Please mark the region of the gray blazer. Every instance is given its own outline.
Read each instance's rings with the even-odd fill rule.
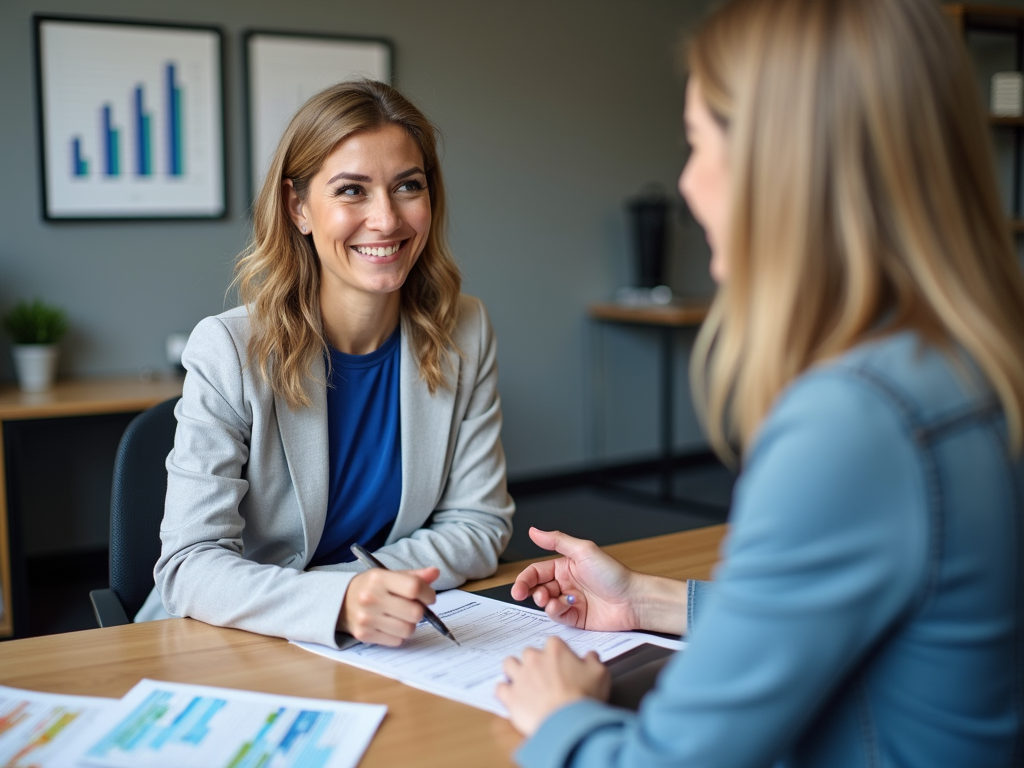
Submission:
[[[328,429],[325,385],[309,382],[310,408],[292,409],[272,392],[257,371],[245,365],[249,320],[244,306],[202,321],[193,332],[181,360],[188,371],[176,413],[177,425],[174,448],[167,458],[168,488],[161,531],[162,553],[155,567],[155,590],[137,617],[137,621],[174,615],[284,638],[334,645],[336,623],[349,581],[363,566],[351,563],[305,569],[318,545],[325,524],[328,501]],[[500,441],[501,417],[494,334],[481,301],[462,295],[455,341],[462,355],[452,354],[447,386],[431,394],[421,378],[404,319],[401,326],[400,391],[402,490],[399,511],[388,541],[376,554],[388,568],[403,569],[437,566],[442,573],[433,586],[443,590],[493,573],[510,535],[514,505],[507,492],[504,455]]]

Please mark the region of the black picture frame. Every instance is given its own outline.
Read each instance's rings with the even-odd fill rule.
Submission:
[[[38,14],[33,16],[36,52],[36,90],[43,219],[50,220],[116,220],[221,219],[227,215],[227,177],[225,135],[224,35],[218,27],[146,21]]]
[[[254,200],[265,175],[266,168],[285,128],[296,111],[307,99],[327,86],[350,79],[368,77],[390,83],[394,80],[394,45],[388,38],[379,37],[253,29],[245,31],[243,48],[245,65],[248,163],[247,169],[250,200]]]

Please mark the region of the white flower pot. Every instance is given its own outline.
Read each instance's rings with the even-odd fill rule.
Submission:
[[[58,346],[45,344],[14,344],[12,347],[15,369],[20,389],[26,392],[42,392],[51,388],[55,379],[58,356]]]

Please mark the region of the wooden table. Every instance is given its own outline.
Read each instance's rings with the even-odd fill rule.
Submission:
[[[596,321],[656,327],[661,331],[659,406],[661,468],[660,477],[660,497],[665,500],[673,500],[672,483],[674,464],[674,392],[675,332],[680,329],[698,326],[706,319],[711,299],[691,299],[667,305],[635,306],[606,303],[590,305],[588,312],[590,317]]]
[[[8,493],[7,472],[9,461],[5,448],[8,442],[5,422],[123,413],[140,412],[162,401],[181,394],[182,380],[178,378],[146,381],[133,377],[82,380],[58,382],[50,391],[39,393],[25,393],[13,387],[0,387],[0,579],[2,586],[3,609],[0,615],[0,637],[11,637],[15,631],[15,591],[12,587],[12,546],[20,546],[20,542],[12,541],[9,516],[18,514]]]
[[[495,715],[403,685],[395,681],[309,653],[280,639],[216,627],[186,618],[17,640],[0,643],[0,684],[47,692],[120,697],[143,677],[318,698],[388,704],[388,714],[362,761],[361,768],[484,766],[496,768],[512,765],[511,755],[521,739],[507,721]],[[607,551],[638,570],[679,578],[708,578],[726,527],[716,526],[606,547]],[[503,565],[493,577],[467,585],[467,589],[481,589],[511,582],[526,562]]]
[[[664,328],[680,328],[700,325],[706,317],[710,304],[710,299],[696,299],[665,305],[635,306],[607,303],[592,304],[587,311],[591,318],[606,321],[657,326]]]

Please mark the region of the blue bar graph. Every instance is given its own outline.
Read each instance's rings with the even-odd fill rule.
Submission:
[[[208,734],[210,720],[227,704],[226,700],[201,697],[195,697],[169,725],[153,728],[153,734],[148,746],[154,750],[160,750],[168,744],[181,743],[199,745]]]
[[[152,727],[166,712],[173,695],[163,691],[154,691],[142,701],[120,725],[109,733],[89,750],[89,755],[99,757],[116,750],[131,751],[149,734]]]
[[[182,132],[181,91],[176,80],[176,66],[169,62],[166,67],[167,123],[168,157],[169,157],[168,172],[170,176],[180,176],[184,174],[182,151]]]
[[[152,175],[152,166],[150,128],[150,115],[145,111],[143,86],[139,85],[134,89],[134,112],[136,131],[136,174],[143,177]]]
[[[100,104],[98,141],[94,144],[80,134],[71,136],[69,141],[70,175],[77,178],[89,177],[91,169],[86,150],[94,150],[99,159],[94,172],[108,178],[116,178],[132,172],[138,178],[153,178],[158,172],[157,165],[169,177],[184,177],[186,173],[183,121],[183,88],[179,80],[178,66],[173,62],[167,62],[163,67],[161,77],[164,93],[156,101],[162,103],[166,113],[154,118],[152,97],[147,108],[147,90],[141,82],[130,89],[126,112],[116,111],[112,102]],[[128,114],[128,128],[117,125],[116,114]],[[166,150],[166,157],[154,149],[154,134],[156,130],[160,149]]]
[[[321,738],[330,724],[330,718],[323,713],[311,712],[303,712],[293,728],[293,732],[278,746],[278,753],[287,753],[291,745],[292,738],[296,739],[300,750],[295,759],[295,766],[305,768],[322,768],[331,757],[331,749],[322,745]]]
[[[112,115],[112,107],[109,103],[101,107],[102,123],[102,129],[105,165],[104,170],[106,176],[115,177],[120,174],[119,151],[119,129],[114,126]]]
[[[84,177],[88,175],[88,161],[82,156],[81,141],[80,137],[74,137],[72,141],[72,175],[79,177]]]

